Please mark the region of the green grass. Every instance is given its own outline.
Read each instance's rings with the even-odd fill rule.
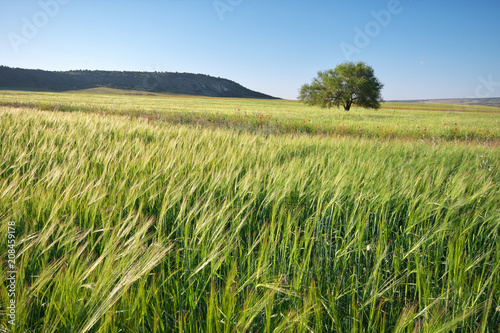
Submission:
[[[139,92],[128,92],[112,89],[102,88],[64,93],[0,91],[0,105],[33,107],[42,110],[53,111],[99,113],[141,117],[156,121],[207,127],[228,128],[262,134],[278,134],[303,133],[333,136],[345,136],[381,140],[399,139],[406,140],[421,140],[436,143],[446,141],[479,142],[489,144],[497,144],[499,135],[500,121],[500,108],[480,106],[419,104],[411,103],[384,103],[381,110],[369,110],[354,108],[348,112],[338,109],[326,110],[315,107],[308,107],[296,101],[228,99],[178,96],[156,94],[153,96],[143,95]]]
[[[387,109],[346,113],[310,108],[294,102],[148,96],[124,96],[89,93],[0,93],[3,104],[19,103],[16,107],[0,106],[0,252],[7,253],[7,221],[16,221],[16,327],[11,327],[3,313],[9,301],[4,283],[1,288],[0,324],[15,332],[382,332],[497,332],[500,325],[500,150],[493,139],[435,140],[402,134],[386,138],[363,134],[273,130],[270,124],[255,125],[251,130],[240,126],[237,110],[293,120],[310,117],[324,126],[333,118],[352,128],[383,121],[386,126],[407,126],[417,120],[441,134],[441,122],[456,122],[468,130],[477,127],[495,134],[499,130],[497,114]],[[172,114],[232,117],[230,123],[173,121]],[[53,111],[55,105],[74,105],[75,110]],[[5,282],[6,270],[0,271],[0,279]],[[154,110],[158,117],[145,116]],[[46,103],[48,111],[39,110]]]

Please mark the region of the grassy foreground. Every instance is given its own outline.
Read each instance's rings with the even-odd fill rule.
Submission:
[[[0,108],[0,246],[3,264],[0,279],[7,280],[8,221],[15,222],[16,258],[16,326],[10,325],[5,315],[9,299],[6,283],[1,286],[0,325],[14,332],[366,332],[499,332],[500,320],[500,149],[489,141],[478,139],[476,144],[443,139],[439,143],[403,135],[392,140],[378,140],[362,135],[329,136],[255,131],[153,120],[149,117],[122,117],[124,108],[110,105],[104,114],[81,109],[70,112],[45,111],[21,106]],[[465,120],[469,113],[424,114],[431,111],[408,111],[400,117],[427,117],[430,126],[441,126],[442,117]],[[493,133],[500,129],[487,112],[469,120]],[[268,101],[262,108],[284,108],[280,117],[299,117],[299,106],[287,114],[288,101]],[[370,121],[369,113],[353,112],[349,122]],[[207,103],[230,104],[226,100],[206,99]],[[388,116],[387,124],[400,121]],[[192,100],[203,104],[205,99]]]

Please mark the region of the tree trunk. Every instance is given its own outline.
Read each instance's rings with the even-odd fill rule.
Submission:
[[[351,107],[352,103],[352,101],[347,101],[344,106],[345,111],[349,111]]]

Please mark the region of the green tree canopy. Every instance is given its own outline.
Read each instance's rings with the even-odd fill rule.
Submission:
[[[306,84],[301,87],[299,99],[311,105],[318,105],[322,107],[343,106],[346,111],[349,111],[352,105],[368,108],[379,108],[382,101],[381,95],[381,91],[383,84],[375,77],[373,69],[362,62],[346,62],[339,65],[333,70],[322,71],[318,72],[318,77],[314,78],[311,84]]]

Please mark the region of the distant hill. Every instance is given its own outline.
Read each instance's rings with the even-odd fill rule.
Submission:
[[[439,99],[417,100],[393,101],[394,102],[422,103],[433,104],[441,104],[464,105],[476,105],[487,106],[500,107],[500,98],[496,97],[491,98],[474,98],[452,99]]]
[[[98,71],[82,70],[68,71],[50,71],[14,68],[0,66],[0,89],[25,90],[48,91],[61,91],[87,89],[100,87],[151,92],[202,96],[217,97],[249,98],[264,99],[274,99],[274,97],[248,89],[233,81],[201,74],[160,72]]]

